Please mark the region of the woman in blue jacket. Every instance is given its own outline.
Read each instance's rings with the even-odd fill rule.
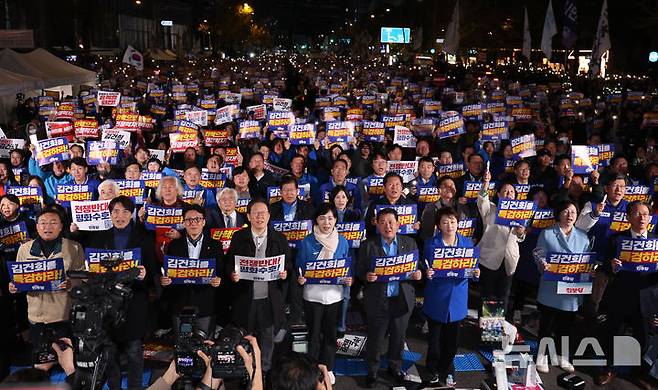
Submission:
[[[317,359],[328,368],[332,384],[336,383],[333,371],[335,357],[337,334],[337,328],[343,295],[343,286],[334,284],[322,284],[322,279],[308,279],[304,278],[303,270],[307,269],[307,263],[322,260],[341,259],[349,256],[349,245],[346,239],[336,231],[337,214],[336,209],[328,204],[322,204],[316,214],[313,230],[313,234],[307,235],[298,247],[296,262],[298,273],[298,283],[303,286],[304,311],[309,333],[308,350],[310,356]],[[346,285],[351,285],[352,277],[346,277],[339,281]]]
[[[425,249],[425,264],[429,266],[425,273],[428,279],[425,289],[424,296],[423,312],[428,319],[429,336],[426,363],[430,373],[428,380],[433,385],[440,381],[455,386],[453,360],[457,351],[460,322],[466,317],[468,308],[468,278],[439,277],[433,279],[434,273],[432,267],[434,248],[452,247],[473,247],[473,241],[457,233],[459,215],[455,209],[448,207],[438,209],[436,217],[437,232],[433,239],[426,242]],[[474,277],[479,277],[479,268],[472,273]]]
[[[562,336],[569,336],[575,315],[583,301],[582,295],[575,295],[557,294],[558,282],[554,281],[547,281],[541,278],[539,285],[537,300],[540,315],[538,336],[540,340],[545,337],[553,337],[558,353],[560,348]],[[535,253],[541,262],[540,272],[544,271],[547,267],[545,259],[551,252],[572,253],[582,253],[591,251],[590,239],[584,231],[574,227],[579,211],[576,203],[569,200],[557,205],[554,212],[557,223],[550,228],[545,229],[540,235]],[[568,359],[569,351],[562,351],[557,358],[559,366],[567,372],[573,372],[574,368]],[[537,357],[536,368],[538,372],[548,373],[548,357],[543,353]]]

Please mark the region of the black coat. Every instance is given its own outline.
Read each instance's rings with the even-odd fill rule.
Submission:
[[[147,331],[148,317],[148,289],[157,281],[159,284],[159,277],[160,273],[156,264],[154,247],[151,243],[144,239],[144,232],[138,227],[133,225],[131,234],[128,241],[127,249],[134,248],[141,248],[141,263],[146,269],[146,278],[142,281],[135,280],[132,284],[131,288],[133,292],[133,298],[129,301],[125,319],[127,320],[115,331],[115,339],[118,341],[127,341],[141,339]],[[116,249],[114,243],[114,228],[104,231],[95,232],[91,237],[88,248],[107,249]]]
[[[359,257],[357,264],[357,277],[362,280],[365,286],[364,291],[364,305],[367,316],[374,316],[386,313],[397,317],[402,315],[413,309],[415,300],[415,293],[413,281],[404,281],[400,282],[400,294],[394,299],[387,298],[387,283],[377,281],[373,282],[367,282],[367,273],[373,271],[372,266],[372,260],[376,257],[387,257],[383,249],[380,236],[368,240],[360,246]],[[402,235],[397,235],[398,249],[398,254],[404,254],[412,252],[417,249],[416,243],[412,238]]]
[[[270,171],[264,170],[264,176],[260,180],[256,180],[255,176],[250,174],[249,188],[250,194],[254,197],[259,197],[263,199],[267,199],[268,187],[272,187],[277,186],[277,179]]]
[[[376,226],[372,224],[372,218],[376,216],[375,212],[376,206],[380,205],[408,205],[416,203],[408,199],[403,195],[393,204],[391,204],[387,198],[383,195],[377,199],[370,202],[365,218],[366,225],[366,229],[367,237],[375,237],[376,233]]]
[[[164,287],[164,293],[167,300],[172,304],[172,314],[177,315],[184,307],[188,306],[197,307],[198,311],[197,317],[204,317],[214,315],[214,305],[216,289],[209,285],[171,285]],[[212,239],[209,234],[204,234],[199,259],[215,259],[216,275],[221,278],[226,282],[223,273],[223,250],[220,242]],[[187,237],[184,233],[181,238],[172,241],[168,247],[166,255],[170,256],[188,258],[189,256],[187,242]]]
[[[613,312],[625,315],[640,314],[640,291],[644,289],[658,284],[658,273],[654,272],[648,273],[623,271],[622,269],[614,275],[611,271],[611,261],[617,254],[617,249],[620,244],[622,239],[632,237],[630,229],[621,232],[611,237],[609,241],[609,245],[603,265],[605,271],[612,275],[610,280],[605,290],[602,298],[600,311],[603,313],[609,313]],[[654,234],[648,233],[647,238],[657,238]]]
[[[250,325],[248,321],[253,297],[253,282],[248,280],[240,280],[236,283],[230,282],[232,287],[232,321],[237,325],[247,329]],[[235,269],[235,255],[254,257],[256,249],[250,228],[245,228],[234,233],[226,259],[226,274],[230,275]],[[287,239],[280,233],[268,226],[267,237],[266,257],[286,255],[285,266],[288,277],[292,277],[293,261]],[[276,330],[280,329],[284,321],[284,305],[282,292],[285,282],[282,280],[268,282],[268,297],[272,306],[273,323]]]
[[[296,210],[294,219],[295,221],[308,220],[314,220],[314,211],[313,207],[307,202],[297,199]],[[270,221],[283,221],[285,216],[284,217],[283,204],[283,199],[274,203],[270,207]]]
[[[218,208],[210,208],[206,210],[206,216],[205,214],[206,222],[206,229],[225,228],[225,223],[224,216]],[[244,227],[242,226],[249,223],[245,215],[237,212],[236,213],[235,227]]]

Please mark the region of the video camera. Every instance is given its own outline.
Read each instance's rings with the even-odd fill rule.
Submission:
[[[68,345],[59,338],[65,337],[65,334],[59,334],[55,328],[49,324],[45,324],[43,328],[41,328],[37,337],[38,341],[33,347],[33,362],[36,364],[48,363],[57,361],[57,356],[52,347],[53,343],[57,344],[62,350],[68,348]]]
[[[70,315],[72,333],[76,340],[76,366],[83,370],[93,370],[92,381],[89,385],[93,389],[102,378],[108,358],[114,354],[115,345],[110,338],[110,332],[120,326],[124,321],[128,302],[133,296],[130,284],[139,274],[139,269],[133,268],[124,271],[116,272],[112,269],[124,261],[119,255],[101,259],[100,266],[106,270],[102,273],[96,273],[85,271],[67,271],[68,278],[84,280],[82,284],[73,288],[69,294],[72,300]]]
[[[178,336],[175,348],[175,354],[176,370],[179,375],[189,378],[202,376],[206,368],[204,361],[198,356],[197,351],[201,351],[211,358],[211,365],[213,377],[221,377],[222,379],[243,378],[247,376],[247,371],[242,358],[236,349],[239,344],[250,354],[252,350],[250,343],[244,339],[246,332],[240,328],[229,326],[222,329],[211,347],[203,342],[209,338],[205,332],[196,327],[197,308],[185,307],[180,314],[180,323]]]

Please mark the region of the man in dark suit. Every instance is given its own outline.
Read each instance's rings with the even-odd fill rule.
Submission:
[[[108,385],[111,390],[120,389],[121,373],[119,362],[122,352],[127,357],[128,387],[132,389],[141,388],[144,362],[143,361],[142,339],[147,331],[148,317],[148,291],[159,274],[155,261],[154,243],[143,239],[144,233],[140,227],[133,224],[132,217],[135,207],[131,199],[125,196],[118,196],[111,200],[109,209],[113,227],[108,230],[96,232],[90,236],[89,248],[127,250],[137,248],[141,249],[140,267],[140,273],[137,279],[130,284],[133,294],[127,305],[124,323],[112,332],[112,340],[117,344],[117,352],[109,364],[107,369]]]
[[[613,357],[613,338],[617,335],[623,335],[627,324],[633,328],[633,336],[640,344],[643,351],[646,344],[645,320],[642,315],[640,304],[640,290],[653,287],[658,283],[657,272],[630,272],[621,269],[623,263],[615,257],[622,240],[627,238],[640,239],[656,238],[657,237],[648,231],[649,224],[653,215],[651,207],[647,204],[639,201],[634,201],[629,203],[626,209],[627,217],[631,228],[611,237],[607,253],[607,260],[603,265],[611,279],[604,292],[599,311],[600,325],[600,339],[609,366],[604,369],[595,379],[596,384],[600,386],[610,383],[616,375],[612,367]],[[641,369],[635,376],[638,384],[641,388],[652,389],[645,370]]]
[[[250,223],[250,227],[244,228],[233,235],[227,257],[227,273],[231,274],[232,288],[232,321],[257,337],[261,350],[261,356],[263,372],[270,370],[274,340],[274,335],[281,329],[284,322],[283,286],[288,274],[292,269],[292,260],[287,240],[284,235],[276,231],[269,225],[270,215],[268,204],[263,199],[256,199],[251,201],[247,207],[247,217]],[[235,256],[242,256],[260,258],[271,257],[285,255],[285,267],[279,276],[279,280],[266,282],[245,280],[240,279],[235,266]]]
[[[414,239],[398,234],[399,228],[398,216],[395,210],[387,208],[379,212],[377,216],[377,228],[379,236],[371,237],[361,246],[357,266],[357,276],[365,283],[364,296],[364,303],[367,319],[367,330],[366,353],[368,366],[367,387],[373,387],[377,379],[381,351],[380,347],[384,342],[386,334],[390,334],[388,348],[389,372],[399,383],[404,379],[404,373],[400,372],[407,325],[414,306],[415,298],[414,287],[412,281],[403,281],[383,283],[377,281],[378,277],[373,271],[372,261],[375,257],[389,257],[408,253],[418,250]],[[411,274],[411,280],[420,280],[422,273],[418,270]]]
[[[403,190],[404,184],[401,176],[394,172],[389,172],[383,177],[384,194],[380,197],[370,202],[365,218],[367,235],[369,238],[375,236],[377,223],[375,216],[377,206],[385,205],[389,205],[393,206],[414,204],[414,202],[406,198],[403,194]],[[421,226],[418,223],[418,228]]]
[[[474,153],[467,156],[466,161],[467,170],[464,175],[454,180],[457,190],[458,197],[463,196],[464,192],[464,183],[467,181],[482,181],[483,175],[485,168],[485,163],[483,157],[476,153]]]
[[[217,193],[216,198],[219,208],[210,208],[206,209],[206,224],[209,229],[218,228],[228,228],[243,227],[247,222],[245,215],[236,211],[236,207],[238,199],[238,194],[236,190],[232,188],[223,188]]]
[[[193,204],[186,207],[183,213],[183,223],[185,231],[184,235],[170,243],[166,255],[170,256],[193,259],[215,259],[216,276],[212,278],[209,285],[179,285],[171,286],[172,280],[166,276],[162,276],[160,282],[164,288],[164,293],[171,304],[173,318],[174,332],[178,333],[180,322],[179,315],[183,308],[189,306],[197,308],[197,327],[212,336],[214,328],[214,305],[216,288],[220,286],[222,265],[223,251],[220,243],[204,233],[205,222],[204,209],[199,205]]]
[[[314,216],[313,208],[308,202],[298,199],[298,184],[295,178],[291,176],[284,176],[281,181],[280,192],[281,190],[281,199],[270,206],[272,221],[295,221],[312,220]],[[290,295],[287,300],[291,306],[291,315],[290,322],[294,324],[302,322],[303,318],[302,287],[294,281],[287,280],[287,288],[285,289]],[[291,258],[296,259],[296,250],[291,248]]]
[[[257,152],[250,156],[248,165],[250,172],[249,189],[252,196],[257,197],[266,198],[267,196],[268,187],[272,187],[277,185],[277,181],[274,175],[269,171],[265,170],[265,162],[263,154],[259,152]]]

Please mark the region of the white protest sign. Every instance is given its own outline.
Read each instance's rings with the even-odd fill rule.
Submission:
[[[359,357],[364,348],[367,338],[366,336],[356,335],[350,335],[346,334],[342,339],[337,339],[337,349],[335,353],[348,356]]]
[[[577,283],[573,283],[557,282],[557,294],[572,295],[587,295],[592,294],[592,290],[593,284],[590,282]]]
[[[278,280],[280,273],[284,270],[285,260],[285,255],[273,256],[275,257],[260,258],[241,256],[235,256],[235,271],[241,280],[262,281],[266,281],[266,282]]]
[[[25,145],[25,140],[21,139],[14,139],[0,138],[0,158],[6,158],[10,157],[11,150],[16,149],[23,149]]]
[[[110,217],[109,206],[110,200],[106,200],[104,201],[71,201],[72,222],[76,224],[81,231],[101,231],[110,229],[113,225]]]
[[[101,140],[107,140],[114,141],[118,144],[121,149],[127,148],[130,144],[131,132],[121,130],[103,129]]]
[[[198,110],[196,111],[186,111],[185,114],[186,120],[187,120],[196,124],[203,127],[207,126],[208,120],[208,112],[205,110]]]
[[[415,148],[416,146],[416,138],[409,128],[402,126],[395,125],[394,130],[394,144],[398,144],[402,147]]]
[[[292,101],[291,99],[281,98],[277,98],[279,97],[273,99],[273,110],[276,111],[290,111],[292,108]]]
[[[120,102],[121,96],[121,92],[98,91],[97,96],[97,102],[99,106],[106,106],[117,107]]]
[[[165,150],[155,149],[149,149],[149,150],[151,157],[155,157],[157,159],[162,162],[164,162],[165,152]]]
[[[406,183],[412,180],[416,177],[415,173],[417,172],[418,166],[418,161],[387,161],[387,170],[395,172],[400,175],[405,183]]]
[[[233,105],[228,105],[230,106],[225,106],[220,108],[216,110],[215,123],[217,125],[219,125],[233,121],[234,117],[235,107],[237,107]]]

